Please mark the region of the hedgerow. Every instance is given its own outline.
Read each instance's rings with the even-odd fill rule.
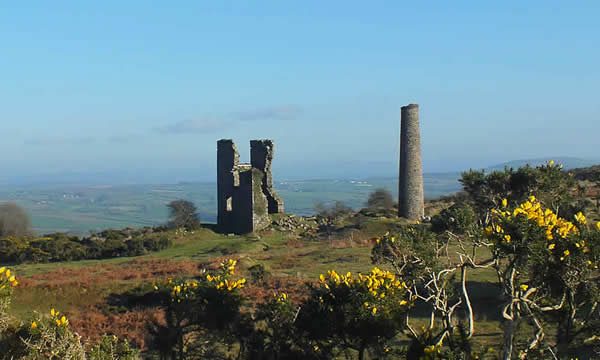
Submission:
[[[121,230],[106,230],[93,236],[81,238],[61,233],[48,234],[42,237],[21,237],[11,236],[0,239],[0,262],[16,264],[26,262],[37,263],[70,261],[88,259],[100,259],[125,256],[137,256],[164,249],[170,246],[171,242],[165,233],[145,233],[141,231]]]

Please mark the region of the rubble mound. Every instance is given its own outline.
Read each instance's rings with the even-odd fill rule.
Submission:
[[[271,216],[272,220],[271,228],[275,230],[285,232],[292,232],[298,234],[298,235],[313,234],[317,232],[319,228],[319,225],[317,221],[317,217],[307,217],[299,216],[292,214],[276,214]]]

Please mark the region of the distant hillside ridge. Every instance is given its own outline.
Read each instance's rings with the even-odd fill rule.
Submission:
[[[586,159],[574,157],[562,157],[548,157],[532,159],[515,160],[491,166],[485,169],[487,171],[502,170],[506,167],[516,169],[527,165],[528,164],[533,167],[544,164],[551,160],[555,162],[563,165],[564,169],[587,168],[596,165],[600,165],[600,159],[592,160],[594,159]]]
[[[588,181],[600,181],[600,165],[596,165],[588,167],[571,169],[569,172],[574,174],[575,179],[583,181],[587,180]]]

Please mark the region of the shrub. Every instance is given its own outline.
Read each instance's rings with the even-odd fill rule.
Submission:
[[[31,220],[23,208],[14,203],[5,203],[0,205],[0,237],[11,236],[28,236],[32,234],[31,225]]]
[[[460,235],[464,234],[471,230],[477,226],[475,213],[472,208],[468,203],[463,203],[459,204],[456,204],[444,210],[439,214],[432,216],[431,223],[432,231],[439,233],[446,231],[449,231],[455,234]]]
[[[500,205],[501,199],[507,199],[509,205],[513,205],[525,201],[529,195],[533,193],[550,208],[556,211],[560,208],[563,213],[568,212],[569,217],[583,209],[581,203],[575,203],[577,193],[581,202],[584,194],[578,191],[573,176],[561,170],[562,166],[551,161],[546,164],[533,168],[527,165],[516,170],[506,168],[502,171],[495,171],[486,175],[484,170],[463,172],[459,181],[463,184],[463,189],[468,196],[471,205],[480,218],[484,218],[489,210]]]
[[[342,201],[335,201],[332,205],[328,206],[321,202],[315,203],[314,208],[315,211],[319,216],[333,220],[335,220],[349,214],[353,211],[350,207],[346,206]]]
[[[199,216],[197,212],[196,206],[191,202],[186,200],[176,200],[170,202],[167,206],[169,209],[170,217],[169,226],[175,228],[184,228],[188,230],[192,230],[199,229],[201,226]]]
[[[300,332],[297,336],[306,337],[314,346],[314,351],[326,358],[332,357],[336,349],[340,351],[352,349],[358,352],[359,359],[363,359],[365,352],[384,356],[387,342],[394,338],[403,328],[403,317],[412,305],[413,299],[409,298],[406,289],[406,284],[390,272],[375,268],[368,274],[337,274],[333,269],[325,275],[321,274],[319,285],[309,285],[309,298],[302,303],[297,320],[297,326]]]
[[[535,333],[528,345],[522,350],[525,355],[530,351],[541,348],[541,340],[545,330],[541,318],[553,318],[558,326],[556,341],[558,354],[561,358],[574,355],[583,348],[587,338],[594,335],[598,319],[594,315],[594,309],[600,297],[596,280],[599,276],[598,263],[600,256],[600,222],[594,225],[590,224],[582,213],[575,214],[572,222],[559,216],[532,195],[526,201],[515,206],[510,206],[507,200],[503,200],[501,206],[491,211],[491,224],[485,228],[484,234],[492,243],[492,250],[495,260],[494,266],[498,274],[498,281],[504,296],[503,314],[505,325],[505,344],[504,351],[506,355],[514,354],[513,343],[516,329],[525,317],[535,324]]]
[[[140,232],[133,232],[136,236],[129,239],[124,230],[106,230],[98,235],[107,235],[105,239],[96,236],[82,239],[61,233],[48,234],[41,238],[13,237],[0,238],[0,261],[10,263],[35,262],[33,263],[46,262],[70,261],[86,259],[96,259],[126,256],[136,256],[145,254],[149,251],[157,251],[168,248],[172,243],[166,234],[152,233],[144,235]]]
[[[394,205],[394,201],[391,192],[388,190],[383,188],[379,188],[374,191],[370,193],[367,201],[367,207],[374,209],[391,209]]]
[[[265,269],[265,267],[261,264],[257,264],[248,268],[248,272],[252,283],[257,284],[262,283],[269,274],[268,273]]]
[[[145,246],[146,242],[143,238],[135,237],[137,238],[132,238],[132,239],[125,242],[127,246],[127,255],[130,256],[137,256],[145,254],[147,251]]]
[[[1,266],[0,271],[0,350],[0,359],[28,359],[35,360],[39,359],[100,360],[112,360],[116,359],[131,360],[138,359],[138,351],[130,347],[128,341],[120,341],[114,336],[103,336],[100,343],[90,347],[88,354],[85,347],[81,342],[81,337],[70,328],[69,321],[65,315],[51,308],[50,314],[42,315],[34,312],[29,321],[23,322],[17,322],[6,314],[13,288],[17,286],[18,282],[11,270]]]
[[[203,358],[209,358],[218,350],[213,346],[218,343],[231,345],[238,342],[240,354],[245,352],[243,330],[247,328],[248,315],[243,314],[240,310],[243,300],[239,290],[245,286],[246,279],[233,280],[232,276],[235,272],[236,260],[230,259],[221,264],[218,273],[213,275],[209,274],[198,280],[172,280],[155,286],[165,311],[165,323],[154,321],[149,324],[149,331],[151,335],[150,346],[162,356],[175,358],[176,353],[178,358],[188,357]],[[195,339],[201,337],[205,341],[198,341],[190,345],[185,339]]]
[[[337,227],[341,226],[345,218],[352,214],[353,210],[340,201],[336,201],[333,205],[328,206],[321,202],[317,202],[314,206],[314,210],[320,218],[318,221],[320,230],[324,230],[330,235],[335,229]]]
[[[132,348],[127,340],[120,341],[116,336],[105,335],[101,338],[100,343],[93,346],[89,349],[88,358],[90,360],[134,360],[139,358],[138,355],[139,351]]]
[[[257,333],[254,337],[250,347],[249,358],[264,359],[309,359],[317,357],[316,351],[309,341],[302,336],[298,336],[295,322],[298,314],[299,308],[292,303],[286,293],[276,293],[271,296],[267,297],[264,302],[258,305],[255,314],[256,322],[261,324],[257,328]]]

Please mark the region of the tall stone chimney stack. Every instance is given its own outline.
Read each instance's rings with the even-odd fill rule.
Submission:
[[[413,220],[420,220],[424,214],[424,197],[422,167],[421,156],[420,135],[418,109],[418,104],[411,104],[401,107],[400,159],[399,162],[399,185],[398,216]]]

